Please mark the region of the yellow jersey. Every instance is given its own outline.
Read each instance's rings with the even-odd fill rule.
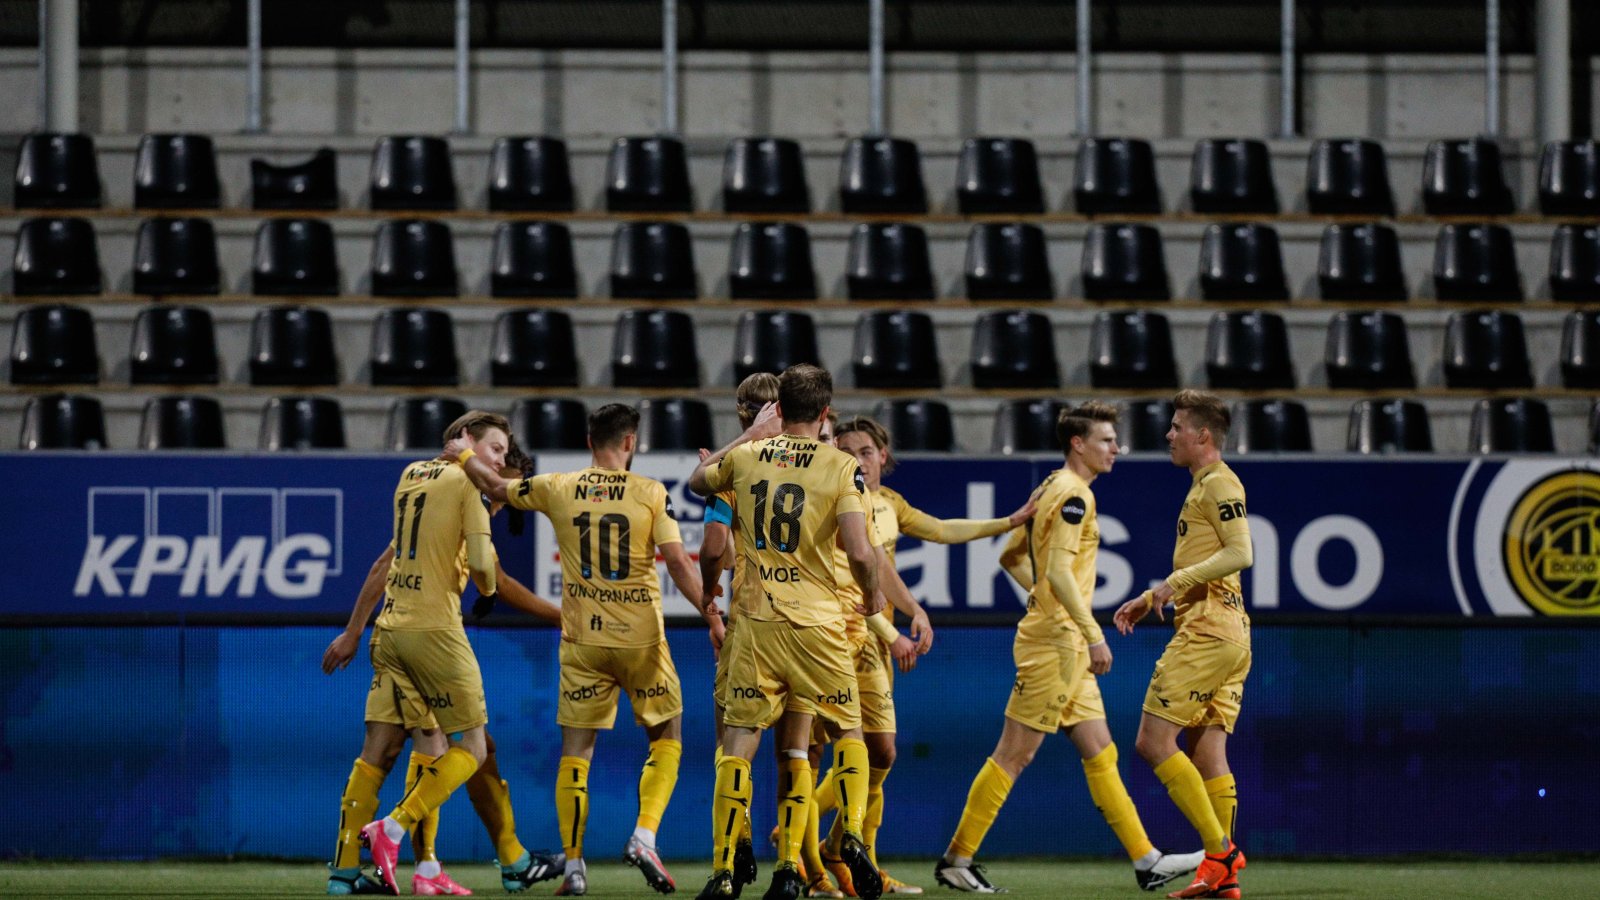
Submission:
[[[836,539],[834,549],[834,568],[839,587],[837,592],[848,636],[854,643],[861,644],[872,638],[863,617],[856,609],[856,605],[865,605],[863,593],[850,568],[848,554]],[[884,549],[891,564],[893,560],[894,543],[898,536],[898,529],[894,529],[892,537],[885,539],[882,524],[893,520],[893,512],[876,491],[867,490],[864,496],[865,507],[871,512],[866,521],[869,542]],[[887,607],[875,615],[883,617],[892,625],[893,607]]]
[[[1020,638],[1068,645],[1080,651],[1104,639],[1103,632],[1092,617],[1091,603],[1096,580],[1096,561],[1100,539],[1095,498],[1086,480],[1065,466],[1048,475],[1037,490],[1037,515],[1026,525],[1029,557],[1033,572],[1033,585],[1027,601],[1027,610],[1017,629]],[[1079,593],[1078,601],[1070,610],[1053,592],[1045,566],[1067,564]]]
[[[468,534],[490,534],[488,504],[458,464],[438,459],[412,463],[404,469],[394,495],[393,557],[386,582],[384,606],[376,624],[388,630],[403,631],[462,629],[461,594],[465,584],[465,542]]]
[[[1236,474],[1221,460],[1197,471],[1181,508],[1173,557],[1174,574],[1167,579],[1174,589],[1175,629],[1214,638],[1249,647],[1249,618],[1243,604],[1241,577],[1237,571],[1214,580],[1200,581],[1186,575],[1185,569],[1203,562],[1219,551],[1228,539],[1250,541],[1244,489]]]

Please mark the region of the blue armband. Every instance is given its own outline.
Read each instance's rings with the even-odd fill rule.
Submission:
[[[722,524],[731,528],[733,517],[731,506],[719,497],[714,497],[706,504],[703,522],[705,524]]]

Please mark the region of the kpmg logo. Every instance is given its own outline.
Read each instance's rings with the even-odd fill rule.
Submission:
[[[335,488],[94,487],[87,491],[87,537],[74,586],[74,596],[136,597],[174,593],[181,597],[253,597],[260,591],[283,599],[303,599],[320,595],[325,578],[342,574],[343,490]]]

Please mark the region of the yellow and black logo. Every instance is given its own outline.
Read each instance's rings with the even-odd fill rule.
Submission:
[[[1536,610],[1547,615],[1600,615],[1600,472],[1581,470],[1556,473],[1534,484],[1516,501],[1506,527],[1503,548],[1504,561],[1510,581],[1523,600]]]

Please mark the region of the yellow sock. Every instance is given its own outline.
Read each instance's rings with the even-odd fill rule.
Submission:
[[[834,742],[834,755],[833,772],[840,817],[844,819],[843,832],[860,837],[868,790],[870,769],[865,743],[859,739],[841,739]]]
[[[1165,787],[1176,805],[1197,831],[1207,853],[1222,854],[1227,848],[1226,834],[1216,815],[1199,772],[1187,755],[1178,751],[1155,768],[1155,774]]]
[[[1230,773],[1203,781],[1215,814],[1227,837],[1230,841],[1234,838],[1238,803],[1235,777]]]
[[[743,841],[753,841],[753,836],[751,816],[750,811],[746,809],[739,835],[739,839]],[[723,748],[719,745],[715,748],[714,759],[714,770],[724,757]]]
[[[821,791],[814,788],[812,802],[808,803],[806,825],[801,850],[802,858],[807,876],[814,878],[817,874],[827,871],[821,855],[820,836],[820,820],[821,812],[814,797]],[[824,777],[824,782],[831,781],[831,778]]]
[[[526,849],[517,838],[515,820],[507,782],[499,777],[497,767],[492,764],[494,758],[493,754],[465,785],[473,806],[495,846],[498,860],[504,865],[511,865],[521,858]]]
[[[785,789],[778,812],[779,838],[777,851],[779,865],[797,865],[807,837],[813,779],[808,759],[790,757],[783,762]]]
[[[374,818],[379,801],[378,793],[387,774],[359,758],[353,764],[340,804],[340,822],[333,861],[334,868],[349,868],[359,866],[361,851],[358,831]]]
[[[439,809],[432,809],[420,820],[412,833],[412,840],[414,857],[417,862],[436,860],[436,838],[439,826]],[[429,755],[413,750],[409,757],[406,780],[406,792],[410,792],[425,767],[436,763],[437,757]]]
[[[591,762],[578,757],[564,756],[560,760],[555,795],[558,820],[564,851],[568,859],[581,859],[584,834],[589,808],[587,783]]]
[[[713,808],[713,824],[714,842],[713,865],[715,871],[732,871],[735,839],[740,827],[739,819],[747,816],[752,794],[749,761],[725,755],[718,761]]]
[[[1111,744],[1094,756],[1082,761],[1091,798],[1123,846],[1131,861],[1140,859],[1155,849],[1148,837],[1118,769],[1118,753],[1115,745]]]
[[[814,801],[820,815],[836,808],[837,804],[837,797],[834,787],[832,772],[830,771],[823,775],[819,782],[814,793]]]
[[[636,824],[653,832],[659,829],[660,821],[669,802],[678,777],[682,748],[680,740],[661,739],[650,743],[649,754],[642,770],[639,785],[639,812]]]
[[[467,781],[480,765],[472,754],[458,747],[451,747],[432,763],[423,766],[414,786],[389,816],[409,831],[415,828],[429,812],[441,806],[455,790]]]
[[[1013,784],[1013,780],[993,759],[988,758],[973,781],[956,831],[949,846],[948,856],[970,858],[975,856],[986,834],[1004,803]]]
[[[868,795],[862,827],[862,835],[874,867],[879,868],[876,853],[876,839],[883,820],[884,791],[883,784],[890,770],[874,768],[869,773]]]

